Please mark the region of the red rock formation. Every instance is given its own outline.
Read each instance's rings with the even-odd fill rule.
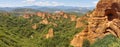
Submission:
[[[23,18],[30,18],[30,15],[26,14],[24,14]]]
[[[48,23],[56,27],[59,26],[55,23],[51,22]]]
[[[65,13],[62,11],[56,11],[55,13],[60,15],[64,15]]]
[[[50,38],[54,37],[54,33],[53,28],[50,28],[47,34],[46,33],[46,38]]]
[[[39,22],[42,24],[49,24],[49,21],[47,19],[45,19]]]
[[[46,15],[45,13],[41,12],[37,12],[37,16],[42,17],[42,19],[44,19]]]
[[[87,34],[86,30],[87,31],[86,29],[81,32],[75,35],[72,41],[71,40],[71,45],[75,47],[82,47],[83,42],[86,37],[85,37]]]
[[[29,18],[33,16],[35,14],[33,13],[29,14],[31,13],[27,13],[23,15],[23,18]]]
[[[77,18],[76,23],[76,28],[79,28],[84,26],[85,25],[81,22],[81,18]]]
[[[71,15],[71,17],[70,15],[71,21],[75,21],[76,20],[76,16],[75,15]]]
[[[81,34],[77,36],[79,36],[79,40],[77,40],[82,42],[79,43],[72,41],[76,39],[77,38],[73,38],[73,40],[72,39],[71,45],[79,47],[83,47],[81,45],[82,45],[83,39],[88,39],[89,40],[91,44],[95,42],[97,38],[102,38],[107,35],[110,34],[112,34],[117,37],[120,38],[120,0],[100,0],[97,5],[95,10],[89,15],[90,19],[89,17],[88,22],[89,23],[87,29],[84,29],[88,31],[83,31],[78,34]],[[77,43],[75,44],[74,44],[72,42]],[[84,37],[82,36],[85,35]],[[79,44],[79,45],[75,45],[78,44]]]
[[[57,19],[56,16],[51,16],[52,19],[56,20]]]
[[[34,24],[32,27],[33,29],[37,29],[37,24]]]
[[[69,17],[67,16],[69,15],[65,14],[62,16],[67,19]]]

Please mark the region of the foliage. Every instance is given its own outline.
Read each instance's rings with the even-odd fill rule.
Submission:
[[[30,17],[32,18],[26,19],[21,16],[16,16],[11,14],[7,14],[7,15],[1,13],[0,16],[0,47],[73,47],[69,45],[70,42],[75,34],[81,31],[84,28],[80,28],[76,29],[75,26],[76,22],[72,22],[71,23],[70,18],[66,19],[61,17],[59,20],[55,20],[51,18],[48,19],[48,21],[52,22],[57,24],[58,26],[56,27],[50,24],[47,25],[38,23],[43,20],[41,17],[35,16]],[[47,33],[50,28],[53,28],[54,30],[54,37],[52,38],[46,39],[44,35]],[[35,25],[33,24],[37,24],[37,28],[38,27],[36,30],[32,29],[32,25]]]
[[[120,39],[117,39],[115,36],[111,35],[107,35],[106,37],[102,39],[98,39],[95,43],[90,46],[92,47],[120,47]]]

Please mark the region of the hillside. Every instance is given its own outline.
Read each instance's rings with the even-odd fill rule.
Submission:
[[[40,12],[37,14],[32,15],[28,14],[23,16],[16,16],[10,13],[1,13],[0,16],[0,40],[1,44],[0,42],[0,47],[73,47],[70,44],[70,42],[73,38],[74,35],[80,32],[84,29],[87,24],[87,17],[85,16],[77,16],[69,14],[63,13],[64,12],[54,14],[50,14],[48,13],[44,15],[43,16],[44,12]],[[106,47],[113,45],[115,47],[115,46],[119,46],[120,42],[119,44],[119,39],[118,39],[115,37],[111,35],[107,36],[109,37],[105,37],[105,39],[99,40],[96,42],[94,43],[96,44],[91,45],[91,47],[95,47],[99,45],[100,44],[101,46],[99,47],[103,46],[107,46]],[[90,46],[89,43],[89,41],[84,41],[84,42],[83,46],[86,47]],[[79,24],[83,23],[82,24],[82,25]],[[103,43],[106,42],[105,44]]]
[[[0,40],[1,44],[0,42],[0,47],[70,47],[69,43],[73,36],[74,35],[79,32],[83,29],[82,27],[78,28],[74,28],[76,27],[76,22],[73,18],[73,20],[72,22],[70,17],[73,15],[71,15],[67,14],[67,17],[69,18],[64,17],[63,13],[62,15],[58,14],[52,15],[51,13],[51,16],[47,15],[47,13],[45,17],[47,18],[42,18],[44,16],[40,15],[39,16],[37,15],[33,15],[28,18],[26,18],[22,16],[15,16],[9,13],[6,14],[2,13],[0,15]],[[48,39],[44,36],[48,33],[48,31],[51,27],[52,28],[54,32],[54,37]],[[76,18],[75,19],[79,18],[78,17],[78,16],[76,17],[75,15]],[[74,15],[72,16],[74,17]]]

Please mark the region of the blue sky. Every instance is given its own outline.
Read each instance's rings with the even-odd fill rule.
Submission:
[[[95,6],[98,1],[99,0],[0,0],[0,7],[16,7],[27,6],[31,6],[35,5],[40,6],[71,6],[84,7],[91,7]]]

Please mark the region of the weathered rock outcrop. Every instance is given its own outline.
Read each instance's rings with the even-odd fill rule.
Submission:
[[[82,47],[82,44],[84,43],[82,43],[86,37],[87,36],[87,32],[86,31],[88,30],[83,30],[83,31],[75,35],[73,40],[71,41],[71,45],[73,45],[75,47]],[[87,28],[86,27],[86,29],[87,29]]]
[[[69,15],[65,14],[62,16],[67,19],[69,17],[67,16]]]
[[[23,18],[30,18],[30,16],[28,14],[24,14]]]
[[[45,19],[41,21],[40,20],[40,24],[47,24],[45,25],[49,24],[49,21],[46,19],[48,18]]]
[[[33,29],[37,29],[37,24],[34,24],[32,27]]]
[[[53,28],[50,28],[47,34],[46,33],[46,38],[50,38],[54,37],[54,33]]]
[[[85,25],[81,22],[81,18],[77,18],[76,23],[76,28],[80,28],[84,26]]]
[[[35,14],[25,14],[24,13],[23,18],[29,18],[33,16]]]
[[[96,8],[92,13],[92,14],[89,15],[88,24],[89,22],[87,29],[84,29],[86,30],[81,32],[76,36],[78,37],[75,36],[71,42],[71,46],[72,45],[76,47],[82,47],[83,39],[88,39],[89,40],[91,44],[95,42],[97,38],[102,38],[107,35],[110,34],[112,34],[117,37],[120,38],[120,0],[100,0],[97,5]],[[73,41],[77,39],[78,39],[77,41]],[[80,42],[77,42],[78,41]]]
[[[37,16],[42,17],[43,20],[46,16],[47,15],[43,12],[37,12]]]
[[[76,20],[76,16],[75,15],[71,15],[71,17],[70,15],[71,21],[75,21]]]

